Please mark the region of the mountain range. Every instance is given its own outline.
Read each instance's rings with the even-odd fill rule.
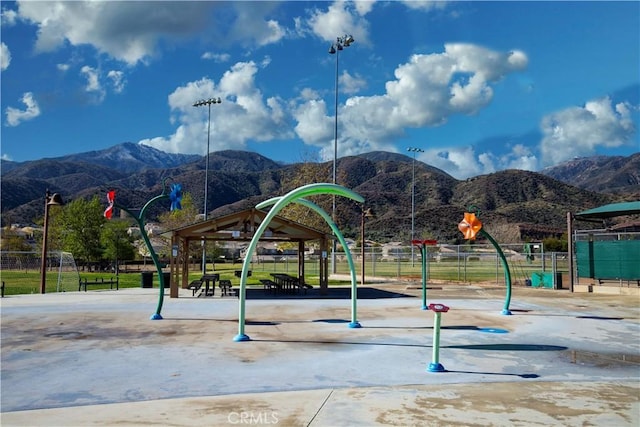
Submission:
[[[413,222],[415,238],[435,238],[444,243],[459,242],[462,236],[456,227],[470,205],[479,211],[484,223],[503,233],[502,240],[535,239],[543,235],[560,234],[566,227],[566,212],[577,212],[613,202],[640,200],[640,152],[629,156],[598,156],[575,159],[538,172],[506,170],[459,181],[441,170],[402,154],[383,152],[373,152],[360,155],[338,158],[336,182],[362,195],[376,214],[366,225],[368,238],[386,241],[409,241]],[[139,207],[161,192],[163,180],[169,177],[190,193],[197,210],[203,212],[206,156],[165,153],[148,146],[123,142],[108,149],[19,163],[2,160],[1,187],[2,226],[9,224],[31,224],[42,218],[44,195],[47,189],[61,194],[65,200],[97,195],[104,198],[108,189],[116,189],[119,204],[133,208]],[[227,150],[209,154],[209,185],[207,205],[211,217],[250,207],[265,199],[283,194],[300,185],[332,181],[332,162],[281,164],[253,152]],[[357,236],[360,229],[362,207],[351,201],[336,198],[336,218],[345,235]],[[157,206],[148,213],[150,221],[167,207]],[[317,202],[327,210],[331,209],[330,195]],[[415,195],[411,197],[415,175]]]

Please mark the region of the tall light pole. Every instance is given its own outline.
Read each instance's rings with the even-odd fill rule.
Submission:
[[[332,183],[336,185],[337,171],[337,151],[338,129],[338,94],[339,72],[339,52],[343,50],[344,47],[348,47],[355,41],[351,35],[347,35],[336,38],[336,42],[331,45],[329,49],[329,54],[335,54],[336,59],[335,78],[335,99],[334,142],[333,171],[333,179]],[[332,251],[332,273],[336,274],[336,240],[333,238]],[[335,223],[336,221],[336,198],[334,194],[333,198],[332,209],[332,218]]]
[[[414,234],[415,232],[415,167],[416,153],[425,151],[421,149],[414,147],[408,147],[406,150],[413,153],[412,172],[412,181],[411,204],[411,240],[413,241],[415,238]],[[414,265],[414,247],[412,243],[411,248],[411,256],[412,268]]]
[[[59,206],[64,204],[61,196],[55,192],[52,196],[47,188],[45,196],[45,206],[44,215],[43,236],[42,248],[41,267],[40,293],[43,294],[46,292],[46,281],[47,259],[48,233],[48,229],[49,207],[57,205]]]
[[[205,172],[204,199],[204,221],[207,221],[208,211],[207,207],[208,195],[208,178],[209,164],[210,142],[211,109],[211,104],[220,104],[222,99],[218,98],[212,98],[205,100],[199,100],[192,105],[196,107],[208,106],[208,117],[207,140],[206,165]],[[202,275],[206,274],[206,241],[202,240]]]

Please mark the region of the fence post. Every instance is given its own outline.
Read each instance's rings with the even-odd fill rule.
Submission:
[[[457,280],[460,281],[460,245],[457,245]]]
[[[375,278],[376,275],[376,267],[375,256],[376,256],[374,248],[372,248],[371,256],[372,264],[372,273]]]

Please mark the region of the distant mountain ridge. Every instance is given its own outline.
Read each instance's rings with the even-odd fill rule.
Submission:
[[[2,173],[4,174],[8,165],[9,171],[17,167],[34,162],[42,163],[48,161],[95,164],[126,173],[140,172],[145,169],[164,168],[174,167],[200,159],[202,156],[196,155],[167,153],[149,146],[129,142],[125,142],[103,150],[98,150],[58,157],[25,162],[11,165],[10,162],[3,160],[2,165]]]
[[[597,156],[574,159],[542,170],[541,173],[556,179],[591,191],[615,193],[620,191],[627,192],[640,192],[640,151],[627,157],[621,156]]]
[[[538,173],[516,170],[507,170],[460,181],[439,169],[415,160],[415,203],[414,210],[416,231],[446,241],[460,238],[456,225],[462,212],[470,205],[480,207],[484,217],[495,224],[536,225],[561,229],[565,224],[566,211],[578,211],[617,201],[636,200],[640,197],[638,182],[640,152],[628,157],[604,157],[576,159]],[[42,217],[44,191],[48,190],[62,194],[66,200],[82,197],[102,196],[107,189],[117,189],[119,202],[130,207],[140,206],[159,193],[163,178],[170,177],[182,184],[185,191],[190,192],[197,210],[202,211],[206,157],[171,154],[138,144],[124,143],[105,150],[19,163],[2,161],[2,225],[13,223],[29,224]],[[209,191],[207,205],[214,215],[252,206],[264,199],[283,194],[296,186],[312,182],[330,182],[332,162],[284,165],[252,152],[227,150],[209,154]],[[396,153],[373,152],[338,159],[338,183],[352,189],[365,197],[367,205],[377,212],[376,218],[368,221],[367,230],[382,239],[406,240],[411,228],[411,194],[414,161],[412,157]],[[339,199],[338,204],[338,222],[347,234],[356,234],[360,226],[360,214],[356,203]],[[160,206],[149,212],[149,219],[166,208]]]

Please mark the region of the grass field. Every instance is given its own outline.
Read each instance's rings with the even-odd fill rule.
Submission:
[[[463,283],[495,282],[497,284],[505,284],[505,275],[501,264],[496,256],[486,256],[444,260],[439,262],[431,261],[427,264],[427,280]],[[381,278],[422,280],[422,267],[420,259],[416,258],[413,263],[409,259],[394,261],[372,261],[368,259],[365,266],[365,279],[374,277]],[[46,292],[78,291],[78,279],[91,281],[100,279],[109,280],[116,278],[115,274],[104,272],[64,272],[59,276],[57,271],[47,272],[46,283]],[[38,270],[19,271],[1,270],[0,276],[5,285],[4,295],[39,293],[40,287],[40,274]],[[280,273],[297,274],[297,259],[278,262],[260,263],[252,263],[251,268],[252,274],[247,281],[248,286],[260,285],[259,279],[270,278],[270,273]],[[551,272],[551,258],[544,260],[539,256],[532,263],[509,262],[512,284],[524,286],[533,273],[544,271]],[[234,286],[238,286],[239,280],[234,273],[242,268],[242,263],[209,265],[206,271],[220,274],[220,279],[229,279]],[[141,287],[141,272],[119,273],[118,278],[120,288]],[[319,286],[318,261],[306,261],[305,266],[305,281],[310,285]],[[346,261],[336,263],[336,274],[349,276],[350,272]],[[565,273],[569,270],[566,258],[555,261],[556,272]],[[354,260],[357,278],[360,282],[362,266],[361,260]],[[200,278],[202,274],[200,270],[194,270],[189,273],[189,281]],[[330,280],[330,286],[349,284],[349,282],[338,280]],[[108,289],[109,285],[103,286],[91,286],[88,290]],[[154,270],[154,287],[158,287],[158,276]]]

